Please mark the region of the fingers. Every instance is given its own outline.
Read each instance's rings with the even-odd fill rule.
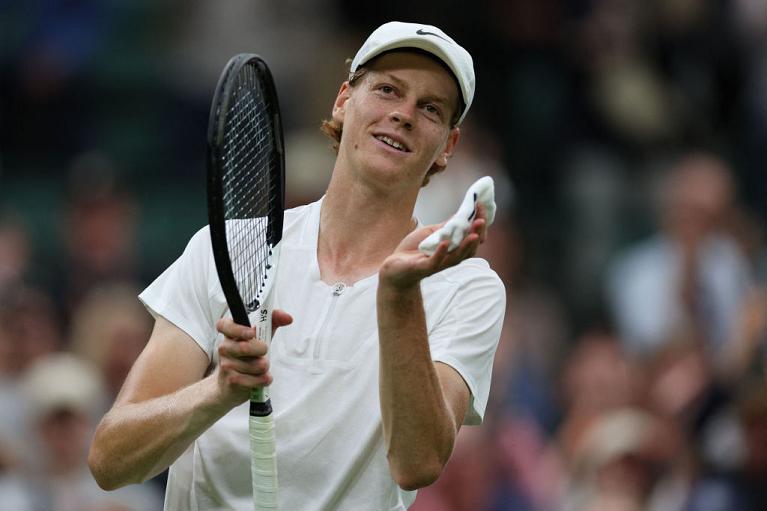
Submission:
[[[249,382],[255,386],[268,385],[271,381],[271,376],[269,373],[270,364],[267,357],[259,357],[242,359],[238,358],[222,357],[220,360],[221,371],[228,375],[235,376],[229,381],[240,385]]]
[[[413,243],[413,232],[399,245],[393,254],[386,259],[379,270],[379,282],[386,282],[398,288],[408,287],[429,276],[475,255],[480,244],[486,240],[487,222],[482,213],[484,207],[480,205],[475,219],[467,225],[450,225],[459,221],[454,218],[442,225],[436,224],[420,229],[419,238],[428,235],[422,242]],[[423,244],[429,244],[428,249],[424,248]],[[450,250],[451,245],[456,248]]]
[[[487,218],[487,209],[483,203],[478,201],[476,205],[477,212],[476,219],[482,218],[485,219]]]
[[[424,263],[429,269],[437,269],[452,266],[467,258],[474,256],[479,246],[486,239],[486,223],[484,219],[480,218],[473,221],[469,233],[461,240],[459,245],[454,250],[449,250],[450,242],[446,240],[441,241],[432,255],[427,257]]]
[[[448,255],[449,253],[449,242],[446,240],[444,240],[439,243],[434,253],[426,260],[427,262],[428,269],[432,271],[437,270],[442,264]]]
[[[216,324],[216,329],[226,337],[236,340],[246,340],[254,338],[256,334],[255,328],[247,327],[236,323],[229,318],[220,318]],[[275,309],[272,313],[272,327],[273,333],[277,328],[291,324],[293,320],[292,316],[283,310]]]
[[[480,218],[473,221],[468,231],[460,240],[456,240],[455,247],[454,249],[448,252],[455,255],[459,255],[467,253],[465,249],[467,246],[471,246],[475,241],[475,236],[476,238],[477,246],[485,241],[487,232],[485,219]],[[476,246],[473,251],[469,257],[473,256],[476,250]]]
[[[217,348],[219,359],[217,370],[219,385],[222,392],[222,400],[236,404],[246,400],[249,396],[252,389],[267,386],[272,383],[272,377],[269,371],[269,361],[267,357],[268,345],[263,341],[254,337],[256,333],[254,328],[236,324],[231,318],[224,318],[217,321],[215,328],[225,336]],[[287,313],[277,314],[277,324],[275,328],[291,322],[292,318]]]
[[[240,325],[228,318],[222,318],[217,321],[216,326],[218,331],[224,334],[224,340],[219,344],[218,351],[220,356],[230,358],[245,358],[262,357],[267,354],[268,348],[267,343],[255,337],[256,333],[255,328]],[[288,320],[292,320],[288,314]]]
[[[473,232],[466,236],[459,247],[452,253],[450,255],[449,261],[445,261],[451,266],[457,264],[464,260],[474,256],[480,244],[480,234]]]
[[[216,323],[216,329],[226,337],[233,339],[246,340],[255,337],[256,333],[254,328],[237,324],[231,318],[221,318]]]
[[[272,321],[273,331],[282,326],[286,326],[292,323],[293,319],[291,315],[284,311],[279,309],[275,309],[272,314]]]
[[[484,221],[480,219],[475,221],[469,234],[462,240],[460,245],[451,252],[447,252],[440,262],[441,267],[445,268],[453,266],[468,258],[474,257],[478,249],[479,245],[483,242],[485,234]]]
[[[265,387],[271,384],[273,379],[270,373],[270,364],[267,356],[245,357],[232,356],[232,352],[228,351],[227,345],[237,342],[227,338],[218,348],[219,356],[219,362],[216,370],[218,385],[222,402],[227,403],[234,406],[247,400],[250,396],[252,390]],[[243,341],[238,344],[248,344]]]
[[[273,380],[272,376],[269,372],[269,362],[265,357],[256,359],[248,363],[234,359],[222,359],[218,368],[219,374],[219,380],[223,382],[224,395],[229,396],[233,396],[235,403],[243,402],[248,398],[252,389],[265,387],[271,384]]]
[[[476,232],[479,236],[479,244],[482,244],[486,240],[488,227],[486,219],[483,217],[479,217],[473,222],[472,227],[470,232]]]
[[[265,341],[256,338],[256,329],[237,324],[230,318],[222,318],[216,322],[216,329],[225,336],[217,348],[219,360],[216,370],[216,379],[222,402],[227,403],[234,406],[247,400],[250,396],[252,390],[269,386],[272,382],[272,376],[269,371],[270,363],[267,354],[269,346]],[[272,333],[279,328],[290,324],[293,320],[291,315],[281,310],[273,310],[272,315]]]
[[[255,338],[247,339],[234,339],[225,337],[219,346],[218,351],[221,356],[237,358],[244,358],[261,357],[267,354],[268,350],[268,345],[263,341]]]

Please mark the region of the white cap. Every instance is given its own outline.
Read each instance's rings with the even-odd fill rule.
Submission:
[[[475,88],[475,77],[472,57],[467,51],[441,30],[435,26],[422,24],[398,22],[389,22],[382,25],[371,34],[356,54],[352,62],[350,70],[350,77],[361,66],[373,58],[387,51],[403,48],[415,48],[431,53],[445,63],[453,73],[460,87],[462,96],[465,106],[458,121],[459,125],[468,111],[473,99]]]
[[[44,356],[34,363],[24,374],[22,381],[22,389],[33,418],[38,419],[43,418],[49,413],[61,408],[93,415],[101,411],[104,396],[102,383],[96,369],[88,363],[69,353],[57,352]]]
[[[649,448],[653,446],[653,439],[657,433],[658,424],[655,418],[647,412],[637,409],[628,407],[611,410],[599,416],[589,425],[584,433],[578,461],[582,463],[582,467],[588,470],[602,467],[609,462],[631,454],[641,455],[646,452],[649,457],[652,453]]]

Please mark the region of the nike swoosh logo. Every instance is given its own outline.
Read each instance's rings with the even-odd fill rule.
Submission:
[[[422,35],[431,35],[439,38],[447,42],[451,42],[438,34],[426,31],[422,29],[418,29],[415,34]]]

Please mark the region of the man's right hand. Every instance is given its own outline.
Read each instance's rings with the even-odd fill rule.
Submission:
[[[264,341],[256,338],[255,328],[247,327],[237,324],[230,318],[222,318],[216,322],[216,329],[225,336],[218,348],[219,363],[216,369],[216,378],[223,402],[229,403],[233,407],[238,405],[248,400],[252,389],[259,388],[270,385],[272,381],[272,377],[269,371],[268,346]],[[292,317],[284,311],[274,310],[272,316],[272,334],[278,328],[292,323]]]

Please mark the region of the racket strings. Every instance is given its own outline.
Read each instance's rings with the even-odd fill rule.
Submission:
[[[273,167],[278,164],[271,124],[273,117],[270,112],[254,68],[248,65],[243,68],[237,77],[233,95],[226,117],[225,138],[223,146],[223,161],[225,170],[223,176],[225,221],[227,238],[234,276],[246,309],[253,311],[258,305],[259,292],[264,284],[271,253],[268,232],[269,218],[276,206],[272,191],[275,187]]]

